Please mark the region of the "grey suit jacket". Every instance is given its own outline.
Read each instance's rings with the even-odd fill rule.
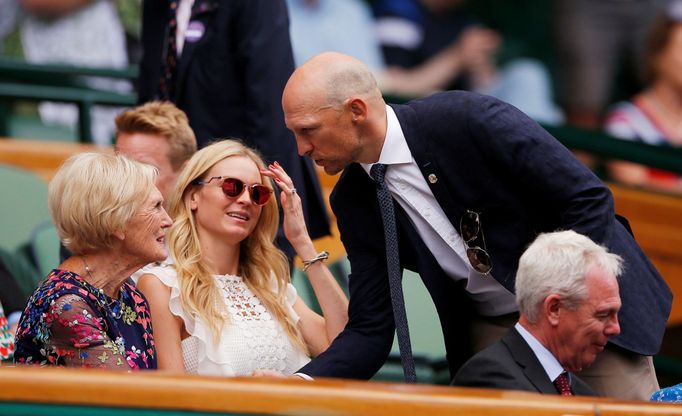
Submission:
[[[558,394],[557,390],[529,345],[515,328],[512,328],[501,340],[476,354],[463,365],[455,376],[452,384],[457,386],[491,388],[531,391],[547,394]],[[596,395],[588,385],[572,374],[571,379],[571,386],[575,395],[592,396]]]

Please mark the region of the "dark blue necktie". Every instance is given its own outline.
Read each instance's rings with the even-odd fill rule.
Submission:
[[[161,65],[162,71],[159,83],[159,98],[163,100],[173,100],[175,88],[175,79],[177,63],[177,47],[176,43],[177,21],[177,9],[179,4],[179,0],[171,0],[169,4],[170,10],[170,19],[168,25]]]
[[[400,354],[406,383],[416,383],[415,365],[413,360],[404,300],[402,288],[402,273],[400,265],[397,238],[396,225],[393,200],[384,179],[387,167],[385,164],[375,164],[371,167],[370,174],[377,186],[377,196],[381,210],[385,236],[387,268],[391,298]]]

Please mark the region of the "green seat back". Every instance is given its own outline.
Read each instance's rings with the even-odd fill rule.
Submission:
[[[50,217],[47,205],[47,186],[42,179],[30,172],[5,165],[0,165],[0,246],[12,252],[27,246],[32,232],[38,225],[48,221]]]
[[[31,239],[31,253],[38,269],[39,274],[43,277],[47,276],[50,272],[60,264],[60,240],[55,227],[50,220],[38,226],[33,232]]]

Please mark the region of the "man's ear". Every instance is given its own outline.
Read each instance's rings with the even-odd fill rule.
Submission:
[[[551,294],[547,296],[543,302],[543,308],[542,310],[548,322],[553,326],[557,326],[560,319],[560,315],[562,307],[561,298],[558,294]]]
[[[364,121],[367,117],[367,113],[368,109],[367,104],[364,100],[358,97],[350,97],[346,103],[347,107],[351,113],[353,122],[357,122],[356,123]]]

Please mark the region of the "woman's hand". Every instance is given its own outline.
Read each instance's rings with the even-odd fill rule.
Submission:
[[[311,258],[315,256],[315,250],[308,233],[304,218],[301,199],[298,195],[291,179],[278,162],[271,163],[268,169],[260,170],[261,174],[273,178],[281,190],[280,197],[284,215],[283,222],[283,229],[286,237],[300,256],[303,258]]]
[[[320,316],[312,310],[298,297],[293,307],[300,318],[298,324],[310,352],[315,356],[327,349],[331,342],[343,329],[348,319],[347,311],[348,307],[348,301],[344,293],[326,266],[319,260],[309,267],[306,273],[322,310],[324,317]],[[261,170],[262,175],[273,178],[281,190],[281,201],[284,214],[283,226],[285,235],[302,260],[310,260],[318,255],[307,231],[302,210],[301,200],[295,190],[292,180],[276,161],[267,169]],[[272,375],[259,370],[253,375]]]
[[[280,372],[274,370],[266,369],[256,369],[252,374],[252,376],[257,377],[265,377],[284,378],[288,378]]]

